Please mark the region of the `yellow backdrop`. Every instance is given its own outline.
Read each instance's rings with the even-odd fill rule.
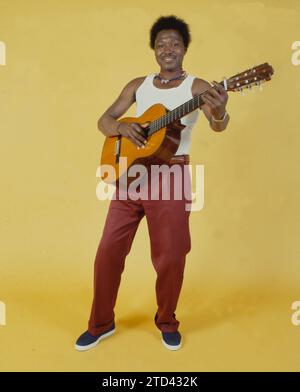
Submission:
[[[300,190],[299,159],[300,135],[299,131],[300,67],[292,63],[292,44],[299,40],[300,4],[297,0],[225,1],[115,1],[109,5],[106,1],[60,0],[36,1],[1,0],[0,25],[0,40],[5,48],[6,65],[0,65],[1,182],[1,264],[0,299],[6,306],[6,326],[0,326],[1,370],[129,371],[300,370],[299,340],[300,326],[291,324],[292,303],[300,299],[299,276],[299,195]],[[193,164],[203,164],[205,175],[205,198],[203,210],[191,212],[192,251],[188,254],[184,283],[176,312],[184,342],[183,348],[175,353],[164,349],[153,320],[156,309],[155,288],[155,272],[151,262],[146,220],[141,223],[123,274],[116,307],[117,333],[90,352],[80,353],[73,349],[75,339],[86,329],[92,298],[93,262],[109,204],[96,198],[97,170],[104,136],[97,130],[97,119],[114,100],[130,79],[159,71],[153,52],[149,47],[149,29],[157,17],[170,14],[181,16],[191,27],[192,41],[183,64],[186,71],[206,80],[221,80],[254,65],[268,61],[275,69],[273,80],[265,84],[262,92],[230,93],[228,108],[232,120],[223,133],[212,132],[202,112],[193,132],[191,154]],[[127,114],[135,116],[135,106]]]

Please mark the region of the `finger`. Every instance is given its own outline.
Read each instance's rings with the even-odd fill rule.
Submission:
[[[132,131],[135,137],[143,143],[146,141],[145,135],[141,133],[140,132],[138,129],[133,129]]]
[[[127,132],[127,136],[126,137],[138,147],[138,148],[143,146],[143,144],[138,138],[136,135],[138,134],[133,130],[130,126]]]
[[[219,93],[214,90],[207,92],[207,96],[214,102],[216,103],[214,104],[220,105],[218,104],[223,104],[224,99]]]
[[[202,97],[204,101],[209,103],[209,104],[213,106],[217,106],[219,103],[219,101],[218,101],[213,97],[210,95],[206,94],[206,95]]]
[[[219,89],[224,89],[222,85],[223,84],[221,84],[214,80],[213,82],[212,80],[213,85],[217,87]]]
[[[135,145],[139,148],[142,146],[142,143],[133,136],[134,135],[128,134],[127,138]]]
[[[211,100],[209,96],[207,95],[203,96],[202,95],[202,100],[205,102],[211,103]]]
[[[218,83],[215,81],[213,81],[214,85],[215,85],[217,90],[221,95],[225,95],[226,96],[228,95],[226,90],[223,86],[222,84]]]
[[[140,147],[144,146],[144,145],[146,141],[146,139],[136,131],[134,130],[133,129],[131,134],[134,139],[137,140],[140,146]]]
[[[132,128],[136,133],[136,134],[139,139],[140,140],[145,144],[147,141],[147,139],[146,139],[144,130],[137,124],[133,124]]]
[[[204,101],[203,102],[211,109],[215,108],[214,107],[214,104],[206,98],[202,100]]]
[[[214,88],[210,89],[208,93],[213,97],[221,101],[222,97],[220,93]]]
[[[132,123],[131,126],[131,128],[137,132],[144,137],[145,137],[145,133],[144,129],[139,125],[141,124],[136,123]]]
[[[135,136],[132,132],[132,130],[130,130],[127,135],[127,137],[128,139],[139,147],[143,145],[142,144]]]

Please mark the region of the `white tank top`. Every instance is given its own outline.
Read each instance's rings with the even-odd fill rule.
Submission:
[[[163,89],[158,88],[153,85],[153,81],[155,73],[147,75],[143,82],[138,88],[136,92],[136,116],[139,117],[151,106],[158,103],[163,104],[167,109],[171,110],[193,98],[192,91],[192,84],[195,77],[196,76],[188,75],[178,87]],[[199,114],[199,109],[196,109],[180,119],[185,128],[181,132],[181,141],[175,155],[189,154],[191,139],[191,132],[193,127],[197,121]]]

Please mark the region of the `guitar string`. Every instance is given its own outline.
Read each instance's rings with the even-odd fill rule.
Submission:
[[[201,105],[200,98],[203,104],[203,102],[200,95],[202,95],[208,90],[205,90],[188,101],[172,110],[165,114],[159,118],[151,122],[150,126],[149,127],[150,131],[148,132],[148,136],[150,136],[162,128],[166,126],[177,119],[184,116],[185,115],[194,110]],[[190,107],[191,105],[191,109],[190,111]],[[187,107],[187,111],[185,110]]]
[[[159,118],[150,123],[148,136],[150,136],[157,131],[173,122],[175,120],[182,117],[187,114],[191,112],[200,106],[203,102],[200,96],[208,90],[205,91],[197,95],[190,100],[170,111]],[[257,76],[259,75],[258,71],[260,66],[254,71],[254,67],[244,72],[245,75],[255,72],[258,80],[261,79]],[[226,84],[231,81],[241,76],[241,74],[237,74],[226,80]],[[219,83],[224,86],[224,80]],[[192,108],[190,111],[190,105],[191,104]],[[202,102],[200,104],[200,98]],[[182,113],[180,112],[182,108]],[[172,117],[174,113],[174,118]],[[185,110],[187,107],[187,111]]]

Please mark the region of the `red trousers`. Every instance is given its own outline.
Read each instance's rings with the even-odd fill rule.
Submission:
[[[157,311],[154,317],[155,326],[162,331],[173,332],[178,329],[179,322],[176,318],[175,312],[183,281],[186,255],[191,250],[191,243],[189,227],[190,210],[186,206],[191,203],[191,185],[189,167],[183,163],[175,164],[182,174],[182,180],[176,182],[173,175],[169,175],[169,181],[160,174],[154,190],[152,185],[157,200],[145,199],[141,197],[137,200],[111,200],[101,240],[99,244],[94,263],[94,295],[90,317],[88,324],[88,330],[91,334],[96,335],[104,331],[111,326],[115,319],[114,309],[126,257],[130,251],[135,234],[141,219],[146,215],[151,248],[151,259],[157,275],[156,288]],[[164,180],[170,188],[170,200],[162,200],[162,184]],[[182,191],[182,197],[177,201],[174,190],[178,190],[178,186]],[[151,190],[151,177],[149,173],[148,181],[149,197]],[[174,168],[174,163],[167,166]]]

